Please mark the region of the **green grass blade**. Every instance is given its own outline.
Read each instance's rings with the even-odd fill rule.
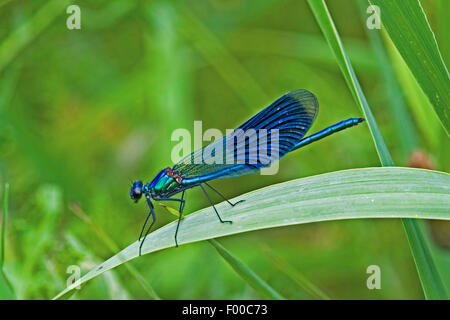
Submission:
[[[116,270],[107,274],[105,278],[99,279],[103,284],[106,296],[111,300],[128,300],[135,299],[129,291],[126,285],[127,281],[126,280],[122,280],[118,272]],[[90,247],[85,246],[83,242],[75,236],[69,232],[64,234],[65,243],[66,241],[73,250],[79,253],[83,258],[83,264],[96,264],[101,260],[92,251]],[[65,298],[71,298],[68,294]],[[76,290],[75,294],[80,290]],[[76,283],[77,279],[73,282]]]
[[[109,248],[111,252],[115,252],[119,251],[117,244],[105,233],[103,229],[93,222],[91,218],[76,204],[71,204],[70,209],[94,231],[97,235],[100,240]],[[155,300],[159,300],[161,299],[152,286],[149,285],[147,281],[134,266],[130,264],[126,264],[125,266],[129,272],[136,280],[150,297]]]
[[[255,230],[298,224],[332,220],[363,218],[405,218],[450,219],[448,208],[450,201],[450,175],[446,173],[421,169],[394,167],[344,170],[290,181],[274,185],[245,194],[233,201],[245,199],[246,201],[232,208],[225,202],[215,205],[223,217],[233,221],[233,224],[219,224],[215,215],[205,215],[213,210],[209,207],[187,216],[182,221],[178,235],[178,244],[184,244]],[[93,269],[80,279],[81,284],[125,262],[138,257],[140,243],[137,241]],[[149,234],[142,248],[143,255],[149,253],[175,246],[173,239],[177,222],[175,221]],[[70,286],[54,298],[60,298],[74,289]]]
[[[434,35],[427,20],[427,18],[418,0],[405,0],[401,1],[391,0],[370,0],[370,2],[380,7],[381,20],[389,35],[396,47],[431,103],[448,135],[450,136],[450,81],[449,74],[440,52]]]
[[[208,240],[210,243],[224,259],[236,272],[239,276],[251,286],[262,298],[269,299],[278,299],[276,300],[284,299],[276,290],[271,287],[263,280],[253,271],[219,243],[215,239]],[[159,203],[162,206],[169,212],[179,218],[179,212],[172,208]],[[184,219],[184,216],[181,218]]]
[[[358,81],[355,73],[343,45],[335,25],[326,5],[323,0],[308,0],[309,4],[324,35],[328,42],[330,47],[335,55],[339,66],[350,89],[354,98],[362,110],[365,118],[367,122],[381,162],[383,166],[393,166],[394,164],[374,117]]]
[[[294,267],[286,262],[282,260],[273,253],[268,246],[264,245],[260,245],[261,249],[265,253],[278,269],[284,273],[295,282],[295,283],[312,297],[319,299],[326,300],[330,300],[330,297],[320,289],[320,288],[310,281]]]
[[[355,99],[364,112],[368,124],[382,165],[385,166],[394,166],[393,161],[380,132],[371,111],[343,45],[333,20],[324,1],[322,0],[308,0],[311,8],[329,44],[337,59],[339,65],[349,87]],[[423,235],[420,237],[416,235],[421,232],[416,221],[405,221],[402,222],[406,232],[410,246],[422,285],[426,297],[439,297],[445,299],[446,295],[440,296],[441,292],[445,292],[445,288],[438,274],[427,245],[423,240]],[[429,291],[439,287],[441,289],[432,293]]]
[[[3,271],[0,271],[0,300],[11,300],[16,299],[16,298],[11,288],[10,282],[8,280],[5,275]]]
[[[450,57],[450,22],[448,18],[448,0],[436,0],[437,28],[436,33],[440,42],[440,48],[444,61],[448,61]]]
[[[212,238],[209,242],[217,251],[232,268],[262,297],[266,299],[270,299],[281,300],[286,299],[271,287],[255,273],[247,266],[233,255],[218,242]]]
[[[4,259],[6,231],[6,222],[8,210],[9,190],[9,184],[5,183],[3,190],[2,200],[3,198],[3,208],[1,216],[0,242],[0,299],[14,299],[16,298],[13,291],[11,284],[5,274],[3,269],[4,263]]]
[[[413,253],[414,262],[415,261],[424,292],[425,297],[428,299],[448,299],[448,296],[440,275],[436,266],[429,247],[419,226],[418,221],[411,219],[402,219],[402,221],[406,231],[408,240],[411,248],[414,248]]]
[[[422,89],[419,85],[398,51],[387,34],[388,33],[382,31],[383,40],[386,45],[387,52],[390,58],[392,67],[393,67],[400,84],[405,94],[405,98],[408,102],[410,110],[418,127],[429,145],[433,148],[438,148],[439,146],[441,130],[446,131],[442,127],[439,119],[436,113],[429,114],[432,106]]]
[[[328,45],[321,35],[317,35],[311,34],[270,29],[252,28],[247,28],[238,33],[232,34],[227,39],[227,43],[230,49],[233,53],[259,55],[272,55],[293,58],[303,62],[311,62],[316,63],[321,66],[335,66],[335,59],[332,53],[328,49]],[[379,70],[372,52],[363,41],[352,39],[345,39],[351,60],[360,70],[370,73],[375,73]]]
[[[413,150],[417,148],[419,140],[405,101],[399,84],[396,79],[394,70],[382,42],[381,31],[376,29],[372,30],[365,28],[366,34],[370,42],[379,71],[380,78],[386,93],[387,108],[392,111],[392,116],[396,131],[395,137],[396,137],[398,146],[402,154],[403,163],[405,163]],[[366,11],[367,5],[367,0],[357,0],[363,23],[367,17]],[[350,53],[352,49],[347,47]]]
[[[6,227],[6,218],[8,210],[9,185],[7,182],[4,186],[2,200],[3,198],[3,208],[1,217],[1,221],[0,242],[0,269],[2,269],[4,264],[5,249]]]

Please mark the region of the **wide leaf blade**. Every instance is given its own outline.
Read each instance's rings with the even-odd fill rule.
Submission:
[[[274,185],[245,194],[231,201],[245,199],[246,201],[234,207],[230,207],[225,201],[216,206],[223,218],[232,220],[233,224],[221,224],[211,212],[212,208],[205,208],[187,216],[182,221],[178,235],[178,244],[184,244],[254,230],[321,221],[362,218],[403,218],[450,219],[450,175],[446,173],[421,169],[393,167],[344,170],[290,181]],[[61,298],[75,287],[125,262],[138,257],[139,251],[139,242],[135,242],[89,272],[77,282],[60,293],[54,298]],[[175,221],[149,234],[142,248],[144,254],[175,246],[174,237],[176,225]]]
[[[371,3],[379,6],[381,20],[390,37],[412,73],[431,103],[448,135],[450,135],[450,81],[449,74],[440,52],[433,32],[431,29],[426,16],[418,0],[370,0]]]

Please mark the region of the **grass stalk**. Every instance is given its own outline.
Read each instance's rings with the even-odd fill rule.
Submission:
[[[284,300],[285,298],[269,285],[247,266],[243,262],[238,259],[230,252],[222,246],[219,242],[214,239],[210,239],[208,242],[213,246],[222,257],[236,272],[242,278],[262,297],[266,299]]]

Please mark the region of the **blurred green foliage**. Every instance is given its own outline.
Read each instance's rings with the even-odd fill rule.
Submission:
[[[136,240],[147,211],[144,203],[133,205],[128,194],[131,179],[151,180],[162,168],[172,165],[170,157],[174,143],[170,138],[174,128],[193,130],[193,120],[203,120],[203,128],[234,128],[285,92],[300,88],[311,90],[319,99],[320,111],[312,132],[347,118],[361,115],[306,2],[266,0],[256,1],[221,0],[199,1],[76,1],[81,9],[81,30],[68,30],[66,25],[68,1],[24,1],[0,1],[0,184],[10,183],[4,270],[18,299],[48,299],[66,287],[67,268],[72,265],[80,266],[83,273],[112,255],[111,249],[92,227],[69,209],[75,201],[95,224],[121,249]],[[331,298],[367,299],[424,298],[400,220],[354,220],[311,224],[253,232],[224,238],[221,243],[288,300],[312,297],[277,267],[267,249]],[[207,243],[197,243],[155,253],[130,262],[135,273],[123,266],[94,280],[73,297],[82,299],[153,298],[152,289],[162,298],[185,299],[242,299],[259,297]],[[432,159],[436,170],[450,170],[448,137],[440,126],[432,126],[432,132],[423,129],[423,122],[435,123],[435,115],[430,112],[419,118],[407,98],[407,109],[412,119],[415,135],[406,149],[398,130],[403,118],[393,115],[392,92],[387,91],[379,56],[374,50],[358,6],[354,1],[328,0],[328,5],[387,145],[397,165],[407,166],[411,147],[422,149]],[[348,168],[378,166],[378,158],[366,126],[358,126],[306,147],[283,158],[277,176],[254,175],[214,182],[222,193],[230,197],[271,184],[295,178]],[[422,1],[446,63],[448,59],[447,20],[440,1]],[[366,268],[374,263],[382,269],[382,290],[368,290]],[[187,192],[187,213],[206,206],[208,201],[197,189]],[[157,206],[157,228],[174,219]],[[408,97],[413,95],[399,77],[401,94]],[[437,247],[441,261],[449,261],[449,252]],[[450,274],[441,274],[445,282],[450,285]],[[150,285],[150,290],[143,290],[142,281]]]

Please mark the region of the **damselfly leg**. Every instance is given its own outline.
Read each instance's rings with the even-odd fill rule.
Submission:
[[[217,190],[210,185],[208,183],[204,182],[208,187],[214,191],[228,203],[233,207],[236,205],[245,201],[245,199],[240,200],[234,203],[232,203],[226,198]]]
[[[142,246],[151,228],[155,222],[156,220],[155,214],[154,212],[152,203],[151,203],[149,195],[146,195],[147,202],[150,210],[150,212],[147,217],[144,224],[139,237],[139,240],[141,240],[141,237],[146,224],[151,214],[153,220],[149,227],[148,228],[140,244],[139,249],[139,256],[141,256],[141,254]]]
[[[180,222],[182,215],[183,210],[185,205],[184,194],[185,190],[184,192],[183,190],[181,199],[173,198],[163,198],[165,197],[159,198],[154,198],[155,201],[176,201],[180,202],[179,217],[176,230],[175,237],[175,241],[177,248],[178,246],[177,239],[177,235]]]
[[[232,221],[230,220],[222,220],[222,219],[219,214],[211,200],[208,194],[202,184],[200,184],[201,187],[206,196],[214,210],[219,219],[221,223],[230,223],[231,225]]]
[[[176,229],[175,235],[175,239],[176,247],[178,247],[177,236],[177,232],[178,234],[179,227],[182,217],[182,213],[184,208],[185,202],[184,197],[185,191],[183,191],[182,194],[181,198],[182,202],[180,202],[179,216]]]

